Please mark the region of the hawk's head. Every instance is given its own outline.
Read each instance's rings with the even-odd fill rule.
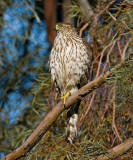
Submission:
[[[69,23],[60,22],[62,23],[57,23],[54,28],[57,32],[58,34],[58,32],[70,34],[73,33],[77,32],[76,31],[73,25]]]

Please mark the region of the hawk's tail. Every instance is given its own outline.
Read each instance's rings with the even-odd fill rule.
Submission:
[[[67,113],[67,127],[66,131],[67,141],[71,144],[73,144],[75,141],[75,139],[77,135],[77,126],[78,114],[78,110],[80,103],[80,101],[76,103],[71,106],[69,111]]]

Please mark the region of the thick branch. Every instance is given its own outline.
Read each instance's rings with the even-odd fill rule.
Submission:
[[[68,7],[72,5],[72,1],[70,0],[64,0],[63,3],[63,9],[64,13],[63,20],[64,22],[74,24],[74,19],[72,17],[68,16],[67,11],[68,11]]]
[[[47,36],[49,41],[52,47],[52,45],[53,45],[56,34],[56,33],[53,29],[56,23],[56,1],[54,0],[45,0],[44,3],[45,1],[44,6],[45,21],[46,22]]]
[[[124,142],[117,146],[113,148],[108,151],[108,154],[98,156],[97,159],[98,160],[106,160],[114,158],[124,153],[128,150],[132,148],[133,146],[133,138],[130,138],[128,139]]]
[[[97,88],[105,82],[108,77],[112,75],[113,71],[114,71],[119,68],[123,65],[124,61],[113,68],[109,71],[104,74],[103,74],[89,83],[84,86],[79,90],[76,92],[66,100],[66,103],[65,108],[62,102],[59,103],[51,110],[40,124],[34,131],[31,135],[26,141],[24,144],[8,155],[1,160],[12,160],[17,159],[21,157],[26,155],[39,141],[43,136],[56,120],[64,110],[68,109],[70,105],[74,104],[80,96],[82,96],[87,93],[89,93]]]
[[[87,19],[88,21],[90,18],[90,17],[94,16],[94,12],[90,4],[87,0],[75,0],[75,1],[79,6],[80,7],[82,12]]]

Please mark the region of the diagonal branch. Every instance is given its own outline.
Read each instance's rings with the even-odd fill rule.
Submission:
[[[96,158],[97,157],[90,159],[93,160],[97,160],[95,159],[100,160],[108,160],[113,159],[119,156],[120,155],[121,155],[132,148],[133,146],[133,138],[129,138],[122,143],[107,151],[109,152],[103,155],[101,155]]]
[[[104,83],[105,83],[108,77],[111,76],[114,71],[118,69],[123,65],[125,61],[123,60],[122,62],[115,67],[113,68],[109,71],[104,74],[103,74],[96,78],[95,79],[84,86],[79,90],[70,96],[66,101],[65,108],[62,102],[60,102],[51,110],[40,124],[34,131],[31,135],[22,146],[21,146],[11,153],[9,154],[1,160],[14,160],[26,155],[40,140],[43,136],[48,130],[60,115],[64,110],[68,109],[70,105],[74,104],[78,99],[79,97],[83,96],[87,93],[89,93],[92,91],[93,91]]]

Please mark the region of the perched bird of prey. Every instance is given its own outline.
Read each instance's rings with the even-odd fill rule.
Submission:
[[[87,83],[88,76],[89,74],[89,70],[91,63],[91,58],[92,54],[89,47],[87,42],[81,38],[79,36],[77,33],[75,28],[71,24],[61,22],[63,23],[60,23],[56,24],[55,29],[57,31],[57,35],[55,39],[53,47],[51,51],[49,62],[50,62],[51,77],[57,92],[61,97],[61,99],[64,99],[64,104],[67,97],[77,91],[81,87],[85,84]],[[79,101],[72,105],[68,111],[67,116],[67,131],[66,129],[67,137],[67,141],[72,144],[75,142],[75,139],[77,135],[77,126],[78,114],[78,110],[80,103],[80,99]]]

